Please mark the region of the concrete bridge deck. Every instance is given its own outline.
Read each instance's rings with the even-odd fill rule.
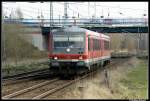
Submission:
[[[101,33],[148,33],[148,27],[146,26],[140,27],[136,26],[138,27],[134,26],[135,27],[124,27],[126,26],[120,27],[90,27],[86,26],[88,27],[81,27],[84,28],[94,31]],[[49,33],[50,31],[50,27],[41,27],[42,33],[44,35]],[[59,27],[51,27],[51,29],[57,29],[61,27]]]

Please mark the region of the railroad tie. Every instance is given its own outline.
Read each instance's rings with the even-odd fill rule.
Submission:
[[[28,88],[26,88],[22,90],[12,93],[3,97],[2,98],[2,99],[6,99],[11,98],[24,93],[37,88],[38,87],[40,87],[47,84],[58,80],[59,79],[54,79],[54,80],[42,82],[42,83],[32,86]]]

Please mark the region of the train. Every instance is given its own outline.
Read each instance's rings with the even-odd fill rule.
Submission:
[[[109,63],[110,63],[111,56],[110,49],[110,37],[101,33],[99,33],[75,26],[70,26],[72,27],[64,27],[59,29],[53,30],[51,32],[49,38],[50,36],[49,45],[49,54],[48,54],[50,70],[53,74],[64,76],[66,75],[69,76],[73,75],[77,75],[89,72],[108,64]]]

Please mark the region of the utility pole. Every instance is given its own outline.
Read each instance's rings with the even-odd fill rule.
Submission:
[[[44,16],[42,12],[42,4],[43,2],[40,3],[41,9],[40,7],[41,11],[41,17],[40,15],[41,21],[41,26],[44,26]]]
[[[95,14],[94,15],[96,19],[96,2],[94,3],[95,9]]]
[[[44,26],[44,17],[41,9],[41,18],[40,16],[41,20],[41,27]]]
[[[88,2],[88,17],[90,20],[90,15],[89,12],[90,14],[89,10],[90,2]]]
[[[102,8],[102,13],[101,18],[104,18],[103,14],[103,10]]]
[[[50,3],[50,27],[52,27],[53,23],[53,5],[51,1]]]
[[[60,23],[60,13],[59,15],[59,25]]]
[[[141,33],[139,33],[139,27],[138,27],[139,39],[139,44],[138,42],[139,46],[139,50],[138,48],[139,51],[138,53],[140,56],[141,52]]]
[[[68,3],[66,2],[64,2],[64,27],[67,21],[68,16],[67,13],[67,9]]]
[[[53,5],[51,1],[50,4],[50,30],[48,36],[49,38],[51,35],[51,33],[53,21]],[[49,48],[48,46],[48,50],[50,50],[50,46]],[[52,51],[50,51],[50,52],[51,52]]]
[[[4,26],[5,28],[4,23],[4,15],[2,15],[2,34],[1,47],[2,51],[1,52],[2,56],[1,59],[3,62],[3,59],[5,64],[6,57],[5,44],[5,39]],[[2,12],[3,14],[3,9]]]
[[[38,10],[38,14],[37,18],[39,22],[39,28],[41,24],[40,22],[40,18],[39,9]]]
[[[5,67],[9,66],[7,64],[7,58],[6,49],[6,45],[5,41],[6,43],[6,38],[5,33],[6,35],[5,31],[5,27],[7,27],[3,24],[5,24],[4,21],[4,15],[5,17],[4,12],[2,8],[2,19],[1,17],[2,23],[2,36],[1,40],[2,38],[1,42],[1,46],[2,52],[1,50],[2,57],[1,55],[2,64],[2,68],[4,66]],[[9,68],[7,71],[8,75],[9,73]],[[3,75],[2,74],[2,76],[3,76]]]
[[[108,19],[110,15],[109,12],[109,7],[108,9]]]
[[[138,35],[137,44],[137,55],[140,56],[141,52],[141,33],[139,33],[139,27],[138,29],[138,33],[137,37]]]

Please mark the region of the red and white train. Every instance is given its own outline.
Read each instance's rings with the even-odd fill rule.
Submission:
[[[101,33],[94,32],[83,28],[76,27],[74,26],[75,27],[70,27],[62,28],[55,30],[54,29],[50,35],[50,45],[49,49],[50,53],[49,52],[50,65],[50,69],[53,73],[65,75],[66,74],[78,74],[82,73],[86,71],[94,70],[94,69],[99,67],[110,62],[110,37],[105,35]]]

